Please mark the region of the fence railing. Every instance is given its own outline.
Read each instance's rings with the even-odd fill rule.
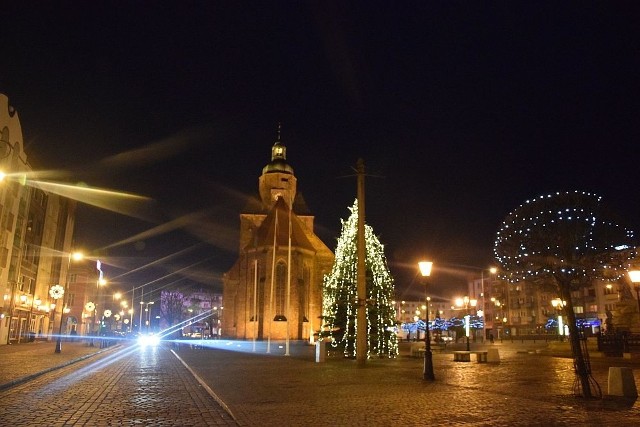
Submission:
[[[640,334],[624,333],[619,334],[601,334],[597,336],[598,350],[608,355],[620,356],[624,353],[640,353]]]

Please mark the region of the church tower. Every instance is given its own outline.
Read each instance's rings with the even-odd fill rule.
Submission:
[[[297,181],[293,168],[287,163],[287,149],[280,139],[280,128],[271,150],[271,160],[263,169],[258,181],[260,207],[248,208],[240,215],[240,242],[238,259],[223,278],[223,336],[240,339],[283,340],[288,336],[291,340],[312,340],[321,323],[323,276],[330,272],[334,261],[334,253],[313,233],[314,221],[301,194],[297,190]]]
[[[263,208],[267,209],[280,197],[284,199],[289,206],[296,197],[297,181],[293,169],[286,161],[286,147],[280,142],[280,129],[279,127],[277,140],[272,147],[271,154],[271,161],[263,168],[262,173],[259,179],[259,188],[260,196]]]

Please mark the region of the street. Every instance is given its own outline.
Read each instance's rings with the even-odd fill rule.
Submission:
[[[116,425],[121,426],[133,425],[152,426],[230,426],[237,425],[198,383],[170,351],[162,347],[141,348],[136,345],[124,346],[107,353],[102,357],[90,358],[40,376],[30,381],[0,392],[1,426],[52,426],[75,425],[98,426]]]

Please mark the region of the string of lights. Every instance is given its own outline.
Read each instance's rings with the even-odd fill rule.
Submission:
[[[624,275],[630,259],[635,256],[634,251],[629,251],[633,232],[622,227],[607,219],[602,218],[601,197],[592,193],[575,191],[551,194],[528,200],[509,214],[503,222],[495,240],[494,255],[505,271],[501,278],[513,283],[541,276],[562,276],[576,279],[597,277],[604,275],[611,280],[616,280]]]
[[[324,278],[323,314],[325,321],[325,332],[329,336],[334,347],[343,345],[345,357],[356,357],[356,347],[357,325],[356,319],[357,305],[357,232],[358,210],[356,201],[350,209],[351,214],[347,220],[341,220],[342,228],[335,252],[335,262],[331,273]],[[365,225],[365,243],[366,247],[365,266],[367,273],[367,357],[373,354],[382,357],[395,357],[398,353],[398,342],[395,330],[394,283],[387,265],[384,248],[369,225]]]

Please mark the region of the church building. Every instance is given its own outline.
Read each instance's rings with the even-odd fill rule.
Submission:
[[[239,258],[223,278],[223,298],[224,304],[222,328],[223,337],[242,339],[283,340],[288,336],[291,340],[310,340],[321,326],[323,276],[331,271],[334,261],[334,254],[314,233],[314,217],[310,213],[301,193],[297,192],[297,180],[292,167],[286,162],[286,147],[282,144],[279,135],[271,151],[271,160],[263,169],[258,181],[260,204],[254,208],[245,208],[245,212],[240,214]]]

